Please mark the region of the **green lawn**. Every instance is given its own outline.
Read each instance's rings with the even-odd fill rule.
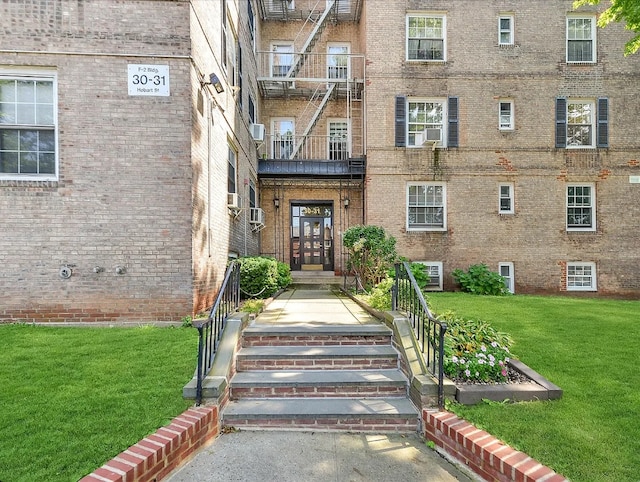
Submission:
[[[436,313],[451,309],[465,318],[480,318],[491,322],[497,329],[510,333],[515,341],[511,351],[523,362],[563,389],[563,398],[557,401],[510,404],[485,403],[470,407],[456,405],[451,409],[469,421],[576,482],[603,481],[640,481],[640,371],[638,367],[640,343],[640,301],[628,301],[559,297],[524,296],[488,297],[457,293],[432,293],[427,297]]]
[[[94,470],[119,453],[162,426],[186,409],[191,403],[182,399],[182,388],[191,378],[195,369],[197,352],[197,330],[184,328],[62,328],[26,325],[0,325],[0,480],[7,482],[34,481],[75,481]]]

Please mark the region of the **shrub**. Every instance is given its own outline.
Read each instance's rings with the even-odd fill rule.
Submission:
[[[444,372],[450,378],[457,381],[484,382],[505,382],[508,376],[507,363],[511,355],[509,350],[513,341],[509,335],[495,330],[487,321],[459,318],[452,310],[439,315],[438,319],[447,323],[447,330],[445,334],[444,361]]]
[[[454,278],[460,284],[462,291],[480,295],[503,295],[510,294],[505,283],[505,279],[498,273],[490,271],[486,265],[482,264],[477,264],[469,267],[468,272],[464,272],[462,269],[457,269],[452,272]]]
[[[373,308],[380,311],[387,311],[391,310],[391,290],[395,281],[393,278],[386,278],[374,287],[366,298],[367,303]]]
[[[291,278],[288,266],[269,257],[244,257],[240,259],[240,287],[243,298],[267,298],[280,289],[285,287],[291,282]]]
[[[392,236],[388,236],[383,228],[375,226],[356,225],[345,231],[343,241],[349,255],[349,268],[353,270],[360,279],[367,291],[386,278],[388,271],[392,266],[397,257],[395,246],[397,241]]]

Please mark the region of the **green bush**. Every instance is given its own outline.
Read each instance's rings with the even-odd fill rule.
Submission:
[[[376,226],[357,225],[346,230],[343,237],[343,242],[349,255],[349,269],[353,270],[359,277],[365,288],[369,290],[387,277],[387,273],[397,258],[395,237],[388,236],[383,228]]]
[[[287,265],[269,257],[244,257],[240,259],[240,285],[241,293],[243,298],[268,298],[280,289],[286,287],[291,281],[289,269]]]
[[[447,323],[447,330],[445,334],[445,344],[444,371],[449,378],[459,381],[482,382],[503,382],[507,380],[508,372],[507,363],[511,355],[509,350],[513,342],[512,338],[508,334],[497,331],[486,321],[461,318],[452,311],[448,311],[438,316],[438,319]]]
[[[373,308],[380,311],[387,311],[391,310],[391,290],[395,281],[393,278],[386,278],[374,287],[366,298],[367,303]]]
[[[498,273],[490,271],[485,264],[477,264],[469,267],[468,272],[464,272],[462,269],[457,269],[452,272],[454,278],[460,284],[462,291],[480,295],[503,295],[510,294],[505,283],[505,279]]]

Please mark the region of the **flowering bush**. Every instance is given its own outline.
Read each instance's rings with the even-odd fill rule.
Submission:
[[[509,335],[497,331],[485,321],[466,319],[456,316],[454,312],[449,311],[439,316],[439,319],[446,322],[448,326],[445,336],[444,359],[444,371],[447,376],[455,381],[478,382],[506,382],[508,378],[508,372],[507,363],[511,355],[509,350],[513,340]]]
[[[479,350],[473,353],[468,351],[463,355],[459,356],[457,355],[445,356],[444,365],[445,374],[454,380],[465,381],[492,382],[506,382],[508,378],[507,362],[509,361],[509,349],[501,346],[495,341],[488,345],[480,345]]]

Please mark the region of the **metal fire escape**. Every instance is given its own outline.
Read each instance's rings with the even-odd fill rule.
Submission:
[[[258,52],[258,83],[263,99],[294,98],[307,99],[307,106],[296,118],[296,125],[305,127],[301,130],[297,128],[289,149],[280,149],[277,154],[264,153],[276,162],[299,160],[343,161],[347,172],[352,164],[359,165],[364,173],[365,140],[364,129],[364,91],[365,69],[364,55],[353,55],[349,52],[330,55],[317,53],[314,49],[328,25],[340,22],[358,22],[364,0],[308,0],[309,10],[304,10],[303,0],[296,0],[296,10],[290,0],[261,0],[260,5],[263,20],[293,21],[298,20],[303,22],[291,50]],[[336,149],[329,154],[330,146],[323,150],[313,146],[314,142],[322,142],[331,146],[332,139],[327,140],[330,136],[313,136],[313,130],[321,118],[329,102],[333,100],[346,102],[345,113],[349,127],[348,153],[343,149],[338,153],[345,158],[336,159]],[[352,163],[352,158],[359,158],[356,162]]]

